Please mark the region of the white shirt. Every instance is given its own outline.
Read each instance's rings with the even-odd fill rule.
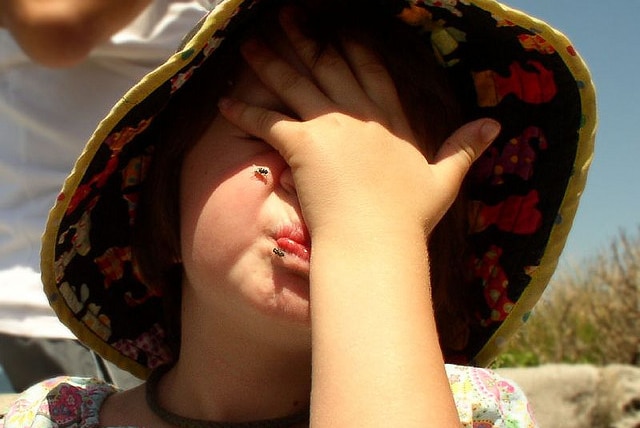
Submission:
[[[35,64],[23,53],[7,31],[0,28],[0,332],[26,336],[70,338],[74,337],[57,319],[50,308],[42,289],[39,270],[41,237],[48,212],[82,148],[99,122],[120,97],[146,74],[159,65],[175,51],[183,37],[207,11],[199,0],[156,0],[127,27],[112,37],[110,41],[95,48],[88,58],[77,66],[67,69],[50,69]]]

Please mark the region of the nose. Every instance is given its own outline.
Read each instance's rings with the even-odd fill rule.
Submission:
[[[290,167],[286,167],[280,175],[279,179],[281,187],[288,193],[292,195],[296,195],[297,194],[293,177],[292,172]]]

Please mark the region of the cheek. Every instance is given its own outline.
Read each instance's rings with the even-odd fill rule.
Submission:
[[[188,180],[196,185],[182,189],[181,206],[181,238],[183,261],[187,270],[191,264],[216,270],[226,269],[255,241],[258,228],[257,223],[261,199],[259,190],[244,170],[217,183],[203,180]]]

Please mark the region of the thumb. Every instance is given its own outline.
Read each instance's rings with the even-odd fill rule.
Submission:
[[[473,163],[495,139],[499,134],[501,127],[499,123],[492,119],[479,119],[468,123],[457,129],[443,144],[437,153],[435,159],[434,166],[438,171],[442,178],[452,185],[459,186]]]

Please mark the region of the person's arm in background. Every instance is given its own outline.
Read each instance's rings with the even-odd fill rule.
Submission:
[[[28,56],[40,64],[51,67],[69,67],[83,60],[96,45],[106,40],[133,20],[152,0],[0,0],[0,26],[10,31],[17,42]]]

